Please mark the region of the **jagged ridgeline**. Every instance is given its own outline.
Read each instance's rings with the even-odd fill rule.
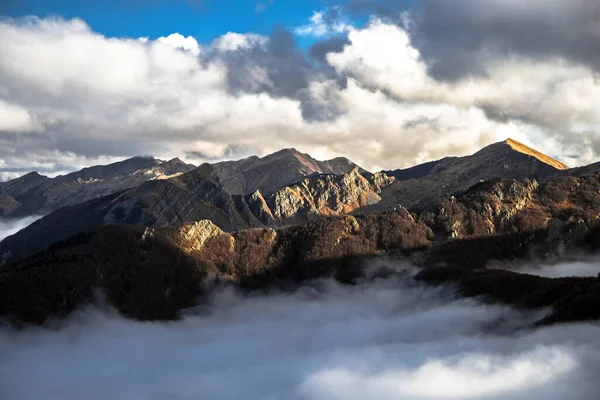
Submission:
[[[344,158],[320,162],[290,148],[267,156],[193,167],[176,159],[167,162],[148,158],[137,158],[52,179],[34,173],[0,185],[3,210],[17,214],[30,207],[36,210],[50,209],[62,195],[72,201],[0,243],[3,265],[0,270],[1,313],[39,322],[52,315],[63,315],[83,303],[93,301],[94,288],[101,288],[110,304],[128,316],[146,319],[172,318],[202,295],[202,284],[208,277],[247,288],[284,287],[319,277],[333,277],[343,282],[351,282],[362,274],[362,259],[381,256],[398,257],[422,267],[454,266],[422,274],[422,278],[433,283],[457,279],[465,288],[482,277],[478,273],[492,260],[516,260],[534,256],[544,260],[560,258],[573,251],[592,251],[600,242],[597,223],[600,210],[600,167],[596,164],[574,170],[511,139],[485,148],[471,156],[443,159],[405,170],[371,173]],[[552,292],[536,305],[553,305],[558,292]],[[528,281],[533,289],[547,290],[545,281],[536,279]],[[515,275],[497,274],[484,279],[512,280]],[[587,309],[580,311],[576,319],[590,318],[595,314]],[[51,187],[53,196],[29,196],[46,190]],[[27,198],[44,199],[36,209]],[[496,293],[498,298],[513,299],[508,295]],[[111,181],[118,182],[111,193],[109,188]],[[568,321],[567,313],[555,318]]]
[[[262,170],[266,162],[274,172],[286,167],[282,163],[293,165],[288,185],[263,194],[256,186],[260,183],[247,184],[246,189],[254,191],[248,194],[233,194],[227,189],[228,185],[240,188],[235,183],[236,176],[228,174],[233,169],[229,163],[224,174],[220,168],[223,164],[212,165],[204,164],[185,173],[180,173],[168,179],[152,179],[134,187],[57,210],[13,236],[6,239],[0,244],[0,254],[4,254],[6,259],[17,259],[42,249],[54,242],[102,224],[129,224],[156,227],[176,226],[184,223],[207,219],[212,221],[223,230],[231,231],[253,227],[272,227],[305,222],[319,216],[342,215],[381,201],[380,190],[394,180],[382,173],[372,174],[363,172],[368,178],[361,174],[361,168],[347,161],[320,162],[324,168],[341,172],[341,176],[305,167],[311,164],[305,155],[292,151],[285,151],[257,160],[257,169]],[[241,169],[240,174],[251,174],[253,169],[249,167],[247,159],[238,162],[246,167]],[[266,185],[262,176],[262,186],[273,186],[273,183]],[[281,180],[281,174],[274,174],[277,180]]]

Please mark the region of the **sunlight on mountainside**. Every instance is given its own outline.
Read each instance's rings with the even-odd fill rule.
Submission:
[[[565,170],[570,168],[559,161],[547,156],[546,155],[527,146],[515,140],[509,138],[504,142],[508,145],[514,150],[531,156],[535,158],[560,170]]]

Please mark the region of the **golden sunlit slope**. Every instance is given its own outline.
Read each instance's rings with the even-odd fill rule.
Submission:
[[[570,168],[559,161],[554,159],[523,144],[513,139],[509,138],[504,142],[508,145],[514,150],[521,153],[531,156],[546,164],[550,165],[555,168],[561,170],[565,170]]]

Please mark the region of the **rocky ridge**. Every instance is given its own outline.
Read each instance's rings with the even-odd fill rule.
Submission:
[[[544,181],[552,177],[568,174],[567,166],[512,139],[490,145],[470,156],[462,157],[450,157],[410,168],[405,170],[385,171],[387,175],[397,178],[396,182],[386,188],[381,195],[385,199],[379,205],[401,204],[409,208],[423,208],[435,201],[445,197],[463,192],[479,182],[497,178],[514,179],[521,179],[526,178]]]
[[[184,163],[178,159],[163,161],[150,157],[135,157],[124,161],[111,164],[86,168],[73,173],[50,179],[34,172],[1,184],[14,199],[18,202],[19,206],[6,215],[17,217],[35,214],[45,214],[63,207],[78,204],[88,200],[111,194],[125,189],[137,186],[147,181],[164,179],[176,176],[189,171],[196,167]]]
[[[205,219],[211,220],[224,231],[232,231],[256,227],[273,227],[301,223],[323,216],[343,215],[364,206],[380,201],[381,188],[390,183],[391,179],[380,173],[373,175],[368,179],[361,175],[357,167],[342,176],[327,174],[313,176],[264,196],[258,191],[246,196],[232,195],[226,191],[216,170],[208,163],[187,173],[170,179],[148,181],[137,187],[62,209],[48,215],[0,243],[0,254],[6,259],[17,259],[40,250],[54,242],[102,224],[131,224],[158,227],[174,226]]]
[[[317,160],[308,155],[291,148],[281,150],[261,158],[255,156],[235,161],[228,161],[212,164],[226,190],[230,193],[236,195],[247,195],[259,191],[263,193],[270,193],[282,187],[290,185],[304,178],[318,174],[344,175],[357,167],[361,173],[367,172],[351,161],[342,157],[324,161]]]
[[[80,305],[94,301],[96,289],[100,290],[111,307],[130,317],[145,319],[174,318],[181,309],[192,306],[207,288],[206,284],[232,284],[243,289],[289,288],[308,280],[329,276],[347,284],[364,275],[365,260],[384,256],[401,259],[424,268],[417,278],[432,283],[456,282],[465,295],[488,295],[497,300],[528,307],[556,306],[556,312],[548,322],[600,318],[597,307],[578,307],[578,295],[592,296],[589,304],[600,302],[597,278],[550,280],[501,271],[492,273],[484,268],[493,260],[525,260],[531,257],[547,262],[560,260],[575,251],[596,251],[600,245],[600,173],[582,177],[560,177],[541,184],[534,180],[498,179],[478,184],[462,194],[439,201],[420,213],[412,213],[402,207],[361,215],[343,215],[316,219],[300,225],[277,228],[257,228],[227,232],[211,221],[203,220],[176,227],[99,226],[86,233],[81,233],[23,260],[6,265],[0,271],[0,314],[38,323],[53,315],[64,315]]]

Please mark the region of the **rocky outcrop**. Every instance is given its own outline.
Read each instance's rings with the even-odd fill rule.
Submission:
[[[178,232],[179,245],[186,255],[203,249],[207,241],[215,237],[223,235],[225,233],[209,220],[204,220],[180,227],[177,232]]]
[[[382,188],[394,181],[382,173],[374,174],[371,182],[360,173],[357,167],[351,171],[341,176],[326,174],[304,179],[296,184],[278,190],[267,197],[266,201],[275,219],[282,222],[303,217],[341,215],[350,213],[360,208],[378,203],[381,199],[380,194]]]
[[[374,189],[377,194],[381,194],[382,189],[390,185],[396,180],[394,176],[388,176],[385,172],[381,171],[371,175],[368,179],[369,182]]]
[[[420,215],[420,219],[435,230],[444,234],[449,238],[463,238],[489,236],[506,230],[513,218],[525,207],[531,203],[539,186],[538,181],[526,179],[522,181],[497,179],[475,185],[457,198],[454,196],[440,201],[428,208]]]
[[[272,226],[276,224],[276,221],[272,213],[272,212],[262,194],[258,190],[246,197],[246,201],[252,213],[266,226]]]

